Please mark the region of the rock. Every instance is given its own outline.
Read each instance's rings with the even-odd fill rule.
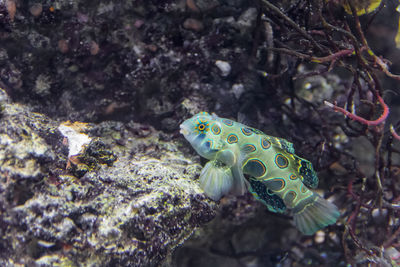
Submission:
[[[255,26],[255,22],[257,17],[257,9],[253,7],[251,7],[243,12],[238,19],[237,22],[238,27],[240,28],[242,32],[246,32],[247,31],[251,28]]]
[[[164,142],[160,140],[160,133],[154,130],[142,137],[122,124],[115,123],[87,124],[79,131],[85,131],[93,140],[88,144],[81,144],[84,150],[76,149],[73,153],[81,154],[70,156],[71,150],[63,142],[64,138],[59,130],[60,123],[38,113],[33,113],[23,105],[11,104],[4,91],[0,90],[1,109],[0,128],[0,219],[1,225],[0,266],[13,266],[17,264],[25,264],[33,266],[52,266],[57,265],[84,266],[152,266],[160,264],[175,248],[189,237],[197,227],[211,220],[215,215],[215,204],[204,196],[195,179],[200,170],[200,165],[184,157],[178,149],[176,142]],[[81,165],[86,166],[84,172],[78,173],[70,166]],[[124,146],[115,143],[116,131],[124,138],[117,141]],[[76,130],[79,125],[76,123],[72,125]],[[137,130],[144,127],[136,124]],[[72,141],[70,133],[67,141]],[[70,157],[76,157],[74,161]]]
[[[244,93],[245,89],[243,85],[244,84],[234,84],[232,87],[232,91],[236,98],[237,99],[239,99],[243,93]]]
[[[199,11],[207,12],[208,11],[215,8],[220,4],[218,0],[195,0],[191,1],[186,1],[190,3],[188,5],[189,7],[192,1],[195,6],[196,4],[197,9],[199,9]]]
[[[190,11],[191,10],[192,12],[199,13],[200,11],[200,10],[197,6],[195,1],[193,0],[186,0],[186,5]]]
[[[42,4],[38,3],[34,3],[34,4],[30,6],[29,10],[31,14],[35,17],[36,17],[40,16],[43,10]]]
[[[35,82],[34,92],[39,95],[41,96],[45,96],[50,94],[51,84],[51,80],[50,82],[49,77],[43,74],[40,74],[37,78]]]
[[[23,179],[32,179],[43,178],[44,174],[42,167],[43,162],[54,161],[56,158],[54,151],[44,138],[44,136],[55,132],[56,123],[50,122],[48,118],[39,114],[30,112],[27,108],[16,104],[11,104],[4,90],[0,89],[1,94],[0,103],[1,107],[0,130],[0,173],[4,179],[6,177],[13,177],[18,180]]]
[[[184,28],[198,32],[202,30],[203,30],[204,27],[202,22],[196,19],[190,18],[189,18],[184,21],[183,26]]]

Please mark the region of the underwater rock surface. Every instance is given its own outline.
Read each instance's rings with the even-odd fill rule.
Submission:
[[[194,179],[201,169],[199,165],[184,157],[178,150],[176,142],[169,142],[158,132],[151,128],[135,123],[128,123],[126,127],[120,123],[105,123],[87,126],[88,135],[97,138],[88,145],[77,159],[68,158],[68,150],[62,135],[57,129],[59,122],[54,121],[43,115],[32,112],[23,105],[11,104],[4,91],[1,89],[0,148],[0,231],[1,235],[0,248],[0,266],[14,266],[18,264],[25,264],[29,266],[148,266],[159,264],[178,245],[188,238],[195,228],[211,220],[215,215],[215,204],[204,196]],[[86,171],[76,173],[77,169]]]

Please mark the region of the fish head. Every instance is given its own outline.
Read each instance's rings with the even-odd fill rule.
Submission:
[[[180,126],[180,132],[185,138],[200,155],[210,160],[214,158],[216,153],[221,149],[221,141],[219,136],[221,131],[221,126],[217,119],[218,117],[214,114],[211,115],[206,112],[201,112],[184,121]],[[214,133],[219,131],[218,135]]]

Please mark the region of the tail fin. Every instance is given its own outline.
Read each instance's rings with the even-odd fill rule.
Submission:
[[[312,235],[317,231],[327,226],[335,223],[340,215],[340,213],[338,209],[335,205],[320,197],[318,194],[314,193],[311,197],[304,200],[297,205],[294,209],[294,219],[296,226],[303,234],[308,235]]]
[[[214,160],[208,162],[204,167],[201,172],[200,177],[200,186],[204,191],[207,196],[214,200],[219,200],[222,196],[227,194],[231,189],[233,185],[233,179],[232,172],[228,166],[222,166],[218,161]]]

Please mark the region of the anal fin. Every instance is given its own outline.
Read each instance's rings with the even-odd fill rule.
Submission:
[[[238,163],[231,168],[231,169],[233,177],[233,184],[232,188],[230,192],[235,195],[237,195],[237,196],[245,194],[246,190],[248,186],[248,183],[243,174],[242,170],[240,169]]]

